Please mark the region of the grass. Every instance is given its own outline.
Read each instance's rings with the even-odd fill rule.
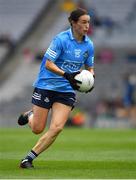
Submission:
[[[129,130],[105,129],[65,129],[60,135],[54,144],[47,151],[43,153],[34,161],[35,169],[31,170],[20,169],[19,166],[20,161],[33,146],[35,144],[39,137],[32,134],[30,129],[24,128],[0,128],[0,178],[3,179],[45,179],[84,179],[92,179],[90,178],[99,179],[136,179],[136,131],[128,129]]]

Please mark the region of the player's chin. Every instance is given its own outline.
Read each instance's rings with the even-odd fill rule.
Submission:
[[[88,31],[84,31],[83,34],[83,35],[87,35]]]

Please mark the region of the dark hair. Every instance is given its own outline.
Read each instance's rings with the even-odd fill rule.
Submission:
[[[72,21],[73,21],[77,22],[80,16],[84,15],[88,15],[88,13],[85,9],[79,8],[75,10],[71,12],[71,13],[68,19],[71,25],[72,25]]]

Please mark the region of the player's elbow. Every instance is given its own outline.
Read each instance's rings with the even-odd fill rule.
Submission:
[[[52,63],[54,63],[49,60],[47,60],[45,64],[46,69],[51,70],[52,69],[51,66],[52,68]]]

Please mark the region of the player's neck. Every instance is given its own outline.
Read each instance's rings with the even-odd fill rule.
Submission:
[[[79,42],[82,42],[84,37],[76,32],[77,31],[72,30],[74,38]]]

